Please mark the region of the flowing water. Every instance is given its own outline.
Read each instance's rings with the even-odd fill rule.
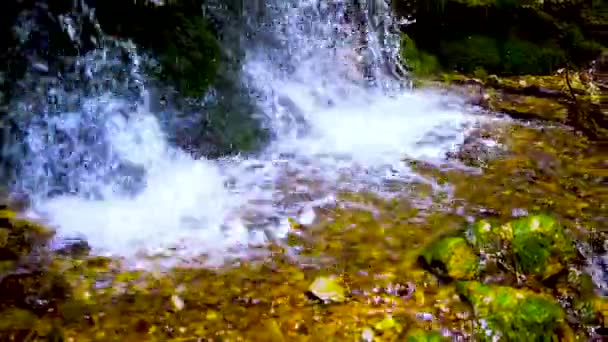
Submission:
[[[18,187],[30,194],[33,200],[29,215],[43,220],[58,231],[59,239],[81,237],[86,239],[96,252],[131,258],[139,254],[170,250],[180,256],[209,255],[217,263],[227,256],[247,255],[249,248],[286,235],[288,216],[307,222],[313,218],[312,208],[332,200],[338,190],[365,190],[390,195],[389,182],[408,182],[419,178],[401,160],[406,157],[432,161],[442,159],[447,151],[463,140],[466,127],[476,119],[474,113],[460,99],[425,91],[411,91],[387,69],[387,56],[394,55],[397,37],[380,27],[384,34],[378,36],[371,26],[364,30],[359,29],[345,18],[346,5],[338,3],[330,8],[311,1],[297,1],[269,7],[257,28],[259,36],[270,37],[247,43],[243,81],[258,94],[258,106],[274,132],[271,143],[256,154],[212,160],[197,158],[171,144],[166,126],[148,105],[154,99],[138,69],[138,56],[135,49],[129,66],[108,89],[83,96],[75,90],[66,92],[61,98],[79,97],[57,113],[46,106],[21,105],[21,109],[41,119],[27,122],[25,142],[30,151],[23,165]],[[91,79],[102,79],[106,69],[113,70],[116,60],[108,49],[83,57],[82,64]]]

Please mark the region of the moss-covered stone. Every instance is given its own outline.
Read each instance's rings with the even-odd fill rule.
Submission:
[[[165,46],[155,48],[159,53],[159,58],[161,65],[160,76],[167,79],[186,95],[191,96],[202,96],[215,79],[219,61],[219,47],[216,39],[209,30],[204,19],[200,18],[183,19],[180,26],[174,28],[166,33]]]
[[[516,265],[516,269],[521,272],[527,274],[538,274],[545,278],[555,274],[562,270],[567,262],[574,257],[575,251],[573,242],[565,232],[564,228],[553,218],[547,215],[535,215],[519,219],[514,221],[509,224],[513,233],[513,239],[511,244],[515,258]]]
[[[36,246],[42,243],[52,236],[53,232],[41,226],[26,220],[20,219],[14,211],[7,209],[0,209],[0,261],[6,261],[17,260],[31,252]]]
[[[427,331],[420,329],[413,329],[407,333],[406,342],[443,342],[449,340],[443,336],[439,333],[435,331]]]
[[[487,108],[495,112],[507,114],[514,118],[528,120],[535,119],[559,122],[566,122],[568,118],[569,110],[567,105],[555,99],[532,96],[512,94],[505,93],[498,90],[491,89],[486,92],[487,96],[487,100],[486,104]]]
[[[438,270],[441,276],[446,276],[458,280],[468,280],[473,279],[477,276],[479,269],[479,258],[465,239],[461,237],[448,237],[437,241],[428,246],[422,253],[423,258],[429,266]]]
[[[119,1],[105,1],[96,3],[96,13],[102,29],[108,34],[131,39],[142,48],[153,52],[160,63],[160,68],[155,73],[173,85],[182,93],[188,96],[201,97],[215,79],[218,69],[220,53],[217,36],[210,24],[208,18],[203,16],[203,0],[181,0],[166,3],[162,6],[158,6],[150,2],[134,2],[126,3]],[[115,10],[120,7],[120,11]]]
[[[39,323],[38,317],[34,313],[22,309],[12,308],[10,309],[0,311],[0,338],[7,341],[27,340],[28,336],[35,336],[35,331],[37,330]]]
[[[561,307],[551,299],[527,290],[522,290],[501,286],[490,286],[475,282],[458,282],[457,287],[458,292],[471,303],[479,323],[476,333],[477,339],[491,341],[498,337],[506,341],[556,341],[559,337],[560,329],[564,321],[564,313]]]
[[[486,220],[479,221],[472,225],[469,234],[471,241],[480,248],[490,253],[499,253],[506,254],[504,262],[513,263],[512,267],[518,272],[528,275],[539,276],[544,279],[560,272],[573,257],[575,252],[574,245],[562,226],[553,218],[547,215],[533,215],[502,224],[492,224]]]
[[[483,250],[491,250],[493,251],[502,249],[502,242],[505,240],[511,240],[512,236],[511,232],[500,225],[494,224],[488,220],[482,219],[476,221],[472,224],[468,235],[470,240],[475,246],[479,247]]]

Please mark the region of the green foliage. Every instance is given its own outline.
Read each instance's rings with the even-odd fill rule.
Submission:
[[[441,55],[447,68],[453,69],[468,74],[480,74],[485,75],[489,72],[510,75],[533,74],[551,74],[564,65],[566,60],[565,53],[555,44],[541,45],[513,37],[503,42],[489,36],[474,35],[459,40],[445,41],[441,44]]]
[[[502,73],[508,75],[519,75],[526,74],[530,75],[551,74],[566,64],[566,53],[555,44],[540,45],[524,40],[512,37],[506,41],[502,47],[502,52],[501,57],[502,61]]]
[[[585,61],[593,58],[601,53],[603,46],[595,41],[587,39],[580,28],[581,27],[571,24],[567,24],[563,26],[562,37],[562,42],[571,60],[576,64],[581,64]]]
[[[601,12],[605,5],[601,4],[588,4],[581,1],[546,2],[513,0],[440,0],[411,2],[402,0],[393,7],[401,14],[416,17],[416,22],[405,29],[409,37],[417,43],[418,47],[437,57],[440,64],[445,68],[469,74],[482,69],[490,73],[500,75],[544,75],[553,73],[570,62],[577,66],[582,66],[599,55],[603,46],[596,41],[605,41],[605,35],[598,34],[607,23]]]
[[[406,61],[407,65],[415,76],[429,76],[438,73],[440,70],[440,66],[436,57],[426,52],[419,50],[416,46],[415,42],[407,35],[403,34],[401,38],[401,58]]]
[[[490,72],[494,72],[500,68],[501,60],[500,48],[496,39],[486,36],[478,35],[474,35],[462,39],[451,41],[444,41],[441,45],[441,53],[445,66],[450,69],[454,69],[466,73],[471,73],[478,68],[482,68]]]

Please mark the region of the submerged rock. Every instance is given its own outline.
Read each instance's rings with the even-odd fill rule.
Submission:
[[[479,269],[479,258],[474,251],[465,238],[459,237],[446,237],[431,244],[422,252],[422,257],[427,264],[432,268],[437,270],[441,276],[445,276],[458,280],[469,280],[473,279],[477,276]]]
[[[460,282],[456,284],[458,291],[472,306],[479,325],[476,334],[479,340],[493,341],[497,338],[507,341],[554,341],[558,339],[564,319],[564,313],[561,307],[551,299],[527,290],[523,290],[502,286],[491,286],[482,284],[478,282]]]
[[[334,276],[321,276],[316,278],[310,286],[308,290],[316,297],[326,302],[344,302],[346,299],[346,292],[344,288],[339,284],[338,279]]]

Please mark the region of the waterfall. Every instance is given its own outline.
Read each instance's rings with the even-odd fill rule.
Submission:
[[[87,91],[62,79],[49,88],[48,94],[59,94],[55,102],[41,103],[27,97],[19,99],[12,108],[22,115],[23,149],[27,151],[22,157],[15,190],[26,192],[33,201],[28,215],[57,229],[58,242],[75,237],[86,239],[96,252],[131,258],[156,252],[184,257],[208,256],[212,262],[220,262],[227,257],[249,255],[250,246],[264,245],[270,239],[282,239],[288,231],[287,217],[310,221],[312,207],[332,200],[337,191],[363,189],[390,196],[387,180],[407,182],[418,178],[401,160],[405,157],[433,160],[444,159],[445,153],[463,140],[464,128],[475,119],[461,100],[426,91],[410,91],[394,72],[398,40],[387,7],[370,8],[352,1],[268,1],[243,39],[245,53],[241,83],[256,96],[256,111],[250,114],[268,122],[274,138],[256,154],[210,159],[191,153],[175,145],[169,138],[179,124],[196,125],[197,121],[175,112],[153,110],[149,104],[157,101],[154,88],[141,70],[141,65],[149,62],[149,58],[127,42],[109,44],[80,57],[76,63],[93,84],[99,84],[95,91]],[[204,108],[197,115],[205,115]]]

